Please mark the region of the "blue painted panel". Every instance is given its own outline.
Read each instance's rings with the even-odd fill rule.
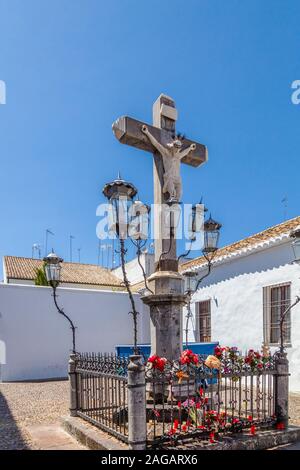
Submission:
[[[211,342],[209,343],[191,343],[186,347],[184,344],[183,349],[191,349],[194,353],[206,356],[214,353],[214,349],[220,342]],[[133,353],[133,347],[130,345],[117,345],[115,349],[117,355],[123,357],[127,357]],[[147,358],[150,356],[150,349],[151,349],[149,344],[142,344],[138,346],[143,356]]]

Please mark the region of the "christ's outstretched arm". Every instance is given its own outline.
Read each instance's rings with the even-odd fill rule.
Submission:
[[[180,160],[181,160],[191,152],[195,150],[196,149],[196,145],[194,144],[192,144],[184,150],[180,151],[179,156],[180,154]]]
[[[143,125],[142,127],[142,131],[148,138],[152,144],[156,149],[162,156],[165,154],[167,149],[154,138],[154,137],[149,131],[146,125]]]

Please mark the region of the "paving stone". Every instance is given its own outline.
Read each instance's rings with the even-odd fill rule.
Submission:
[[[27,429],[29,435],[35,448],[42,450],[82,450],[87,449],[81,445],[71,436],[65,431],[62,428],[59,424],[52,424],[50,425],[38,425],[28,426]]]

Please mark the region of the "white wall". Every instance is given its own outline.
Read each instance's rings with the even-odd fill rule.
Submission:
[[[0,284],[0,340],[5,344],[6,354],[6,364],[0,366],[1,380],[8,381],[66,377],[68,356],[71,346],[71,331],[67,322],[57,311],[54,305],[51,288],[43,287]],[[58,288],[58,302],[71,317],[77,329],[77,351],[112,352],[116,344],[132,344],[133,331],[132,322],[132,316],[128,315],[130,308],[128,295],[122,292],[102,291],[82,289]],[[135,295],[136,305],[139,312],[139,336],[138,341],[142,343],[149,342],[149,315],[147,309],[142,303],[137,295]]]
[[[205,281],[202,288],[193,296],[193,301],[211,300],[212,336],[212,341],[219,341],[222,345],[231,346],[238,346],[243,352],[250,348],[260,349],[263,341],[263,287],[285,282],[291,282],[291,296],[292,302],[300,292],[300,266],[291,262],[293,258],[290,244],[281,244],[283,245],[267,249],[262,252],[246,256],[214,267],[211,274]],[[300,391],[300,303],[291,311],[291,325],[292,347],[287,349],[290,363],[291,379],[290,377],[291,390]],[[189,341],[195,341],[193,329],[195,322],[195,317],[190,326]],[[192,309],[195,315],[195,305],[193,304]]]
[[[128,279],[131,284],[135,284],[143,281],[143,273],[136,257],[130,261],[126,263],[126,271]],[[140,262],[145,270],[146,276],[151,275],[154,271],[154,254],[150,253],[142,253],[140,257]],[[113,274],[120,279],[123,280],[122,268],[120,267],[113,269],[112,271]]]

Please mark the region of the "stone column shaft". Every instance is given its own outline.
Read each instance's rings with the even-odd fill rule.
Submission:
[[[283,424],[286,429],[288,427],[289,417],[288,402],[289,404],[289,365],[286,352],[282,352],[277,354],[276,363],[275,388],[274,392],[275,398],[275,410],[276,420],[277,424]]]
[[[129,448],[132,450],[144,450],[146,447],[147,432],[146,417],[146,394],[145,373],[145,369],[142,356],[138,355],[131,355],[128,367],[128,420],[129,442]]]
[[[71,354],[69,359],[68,368],[69,377],[70,389],[70,416],[77,416],[77,379],[75,370],[76,364],[76,356],[75,354]]]

